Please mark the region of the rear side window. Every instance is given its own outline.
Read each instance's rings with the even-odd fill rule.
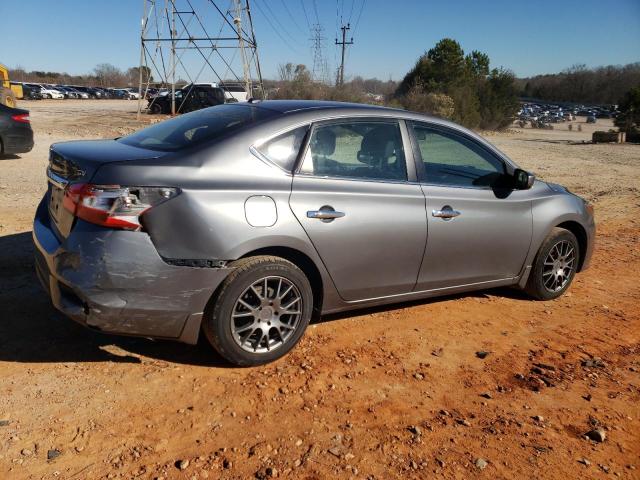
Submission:
[[[247,105],[236,105],[221,105],[200,110],[179,116],[144,129],[119,139],[119,142],[136,147],[162,151],[177,151],[219,138],[279,114],[272,111]]]
[[[257,147],[256,150],[265,157],[285,170],[290,172],[293,169],[295,161],[298,155],[305,136],[309,127],[303,126],[277,136]]]
[[[303,164],[301,168],[302,173],[316,176],[388,181],[407,181],[406,163],[400,129],[397,121],[377,121],[373,122],[357,120],[315,126],[313,130]]]

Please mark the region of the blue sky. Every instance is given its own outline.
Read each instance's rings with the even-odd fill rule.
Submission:
[[[505,66],[521,76],[556,72],[578,63],[596,66],[640,61],[640,0],[548,0],[512,1],[350,0],[252,0],[252,8],[263,73],[266,78],[276,78],[278,65],[287,62],[312,64],[310,34],[307,22],[316,23],[316,10],[326,38],[325,54],[332,77],[339,55],[334,40],[340,15],[354,27],[362,10],[358,26],[351,30],[355,43],[348,51],[346,77],[358,74],[369,77],[401,79],[422,53],[444,36],[459,40],[465,51],[480,50],[490,55],[492,66]],[[125,69],[139,64],[139,36],[142,0],[24,0],[18,3],[0,0],[0,26],[4,47],[0,49],[0,61],[9,66],[80,74],[90,72],[96,64],[106,62]],[[190,0],[196,8],[207,4],[207,0]],[[224,9],[230,4],[229,0],[216,2]],[[216,19],[210,30],[216,30],[221,22]]]

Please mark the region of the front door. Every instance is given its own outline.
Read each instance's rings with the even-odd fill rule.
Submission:
[[[532,216],[530,195],[527,190],[511,190],[503,160],[498,157],[472,138],[445,128],[419,123],[412,123],[409,128],[416,147],[422,186],[426,199],[428,230],[428,240],[416,290],[429,290],[502,280],[517,277],[521,271],[530,246],[532,231]]]
[[[382,121],[352,119],[314,124],[302,165],[294,177],[290,206],[322,259],[342,298],[347,301],[352,301],[411,292],[415,285],[423,255],[426,240],[425,199],[418,182],[409,182],[400,123],[394,120]],[[415,178],[415,172],[411,169],[409,173]]]

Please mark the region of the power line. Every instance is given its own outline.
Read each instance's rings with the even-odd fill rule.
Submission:
[[[300,26],[296,19],[293,16],[290,10],[286,4],[285,0],[281,0],[281,2],[289,17],[292,21],[293,23],[300,32],[304,33],[304,31]]]
[[[352,19],[353,11],[355,3],[355,0],[352,0],[351,7],[348,20],[348,23],[350,23]]]
[[[311,24],[310,24],[308,15],[306,9],[304,0],[300,0],[307,25],[310,30],[311,28]]]
[[[279,31],[279,30],[275,28],[275,27],[266,14],[262,8],[261,8],[259,3],[255,1],[254,5],[255,4],[262,14],[264,18],[270,26],[272,29],[287,47],[292,51],[297,54],[299,53],[295,48],[290,45],[289,41],[285,39]]]
[[[278,25],[282,30],[294,43],[297,41],[284,26],[280,21],[277,15],[275,15],[270,6],[268,1],[263,1],[264,5],[275,20]]]
[[[360,22],[361,15],[362,15],[364,7],[366,0],[362,0],[361,8],[360,9],[355,25],[354,30],[353,28],[354,33],[354,35],[356,31]]]
[[[316,24],[320,24],[320,23],[317,6],[316,0],[313,0],[313,4],[316,20]]]

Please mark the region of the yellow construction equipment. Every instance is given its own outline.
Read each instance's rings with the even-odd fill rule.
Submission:
[[[23,96],[22,84],[13,84],[9,81],[8,68],[1,64],[0,65],[0,103],[10,107],[16,107],[16,98],[22,98]]]

